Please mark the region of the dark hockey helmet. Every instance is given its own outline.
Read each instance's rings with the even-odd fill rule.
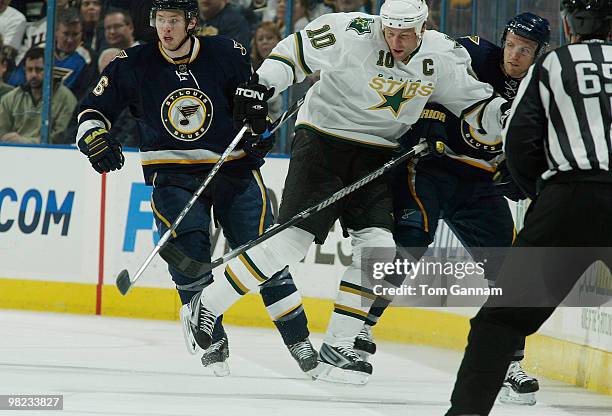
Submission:
[[[502,49],[505,44],[506,38],[509,32],[536,42],[538,45],[535,55],[536,59],[541,54],[545,52],[550,40],[550,35],[551,31],[549,21],[546,19],[530,12],[525,12],[513,17],[507,24],[502,36]]]
[[[597,35],[601,35],[604,39],[609,36],[612,24],[612,0],[561,0],[561,11],[562,17],[567,17],[568,23],[570,27],[570,32],[574,35],[584,36]]]
[[[199,13],[198,3],[197,0],[153,0],[151,9],[150,14],[150,25],[155,28],[155,15],[157,11],[170,10],[180,10],[184,12],[186,21],[189,22],[193,18],[198,19]]]

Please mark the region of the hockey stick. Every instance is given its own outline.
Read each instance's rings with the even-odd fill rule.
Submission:
[[[232,250],[210,263],[203,263],[187,256],[171,243],[166,245],[160,255],[170,264],[186,275],[196,278],[240,255],[255,246],[318,212],[372,181],[380,177],[401,163],[425,151],[429,147],[427,143],[421,142],[402,155],[392,159],[374,171],[355,182],[341,189],[323,201],[299,213],[283,224],[275,224],[259,237]],[[436,142],[436,152],[443,153],[444,146],[443,142]]]
[[[116,279],[116,286],[122,295],[126,295],[130,289],[141,276],[152,260],[168,242],[169,238],[190,210],[197,200],[235,148],[241,140],[248,127],[246,124],[240,130],[233,140],[230,143],[219,159],[215,164],[202,183],[171,225],[169,229],[165,232],[149,255],[133,277],[130,277],[129,272],[125,269],[120,272]],[[296,113],[305,100],[304,96],[297,101],[275,121],[269,126],[270,134],[272,134],[288,119]]]

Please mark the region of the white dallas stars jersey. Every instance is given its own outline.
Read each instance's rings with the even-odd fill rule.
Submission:
[[[258,71],[261,84],[275,88],[275,96],[296,82],[301,82],[308,75],[320,69],[322,78],[308,91],[305,103],[299,111],[296,126],[313,129],[324,135],[375,146],[398,147],[397,141],[418,119],[427,101],[441,103],[458,116],[462,115],[474,127],[495,134],[501,134],[500,105],[506,100],[495,98],[491,85],[478,81],[468,73],[470,57],[464,48],[448,36],[433,30],[425,32],[421,46],[405,62],[395,62],[384,39],[380,17],[361,13],[335,13],[321,16],[309,24],[305,29],[286,38],[277,45]]]

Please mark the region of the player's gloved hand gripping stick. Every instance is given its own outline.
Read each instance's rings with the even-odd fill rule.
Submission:
[[[428,151],[435,152],[443,152],[445,147],[442,142],[437,142],[434,147],[424,141],[417,144],[407,152],[387,162],[379,168],[351,184],[343,188],[318,204],[299,213],[283,224],[275,224],[259,237],[236,248],[210,263],[202,263],[187,256],[175,246],[170,243],[165,246],[160,254],[166,261],[181,272],[192,277],[198,277],[242,254],[251,248],[307,218],[341,199],[370,182],[380,177],[403,162]]]
[[[159,251],[167,244],[172,233],[178,226],[216,174],[232,152],[240,142],[250,126],[245,124],[240,130],[213,167],[200,186],[194,193],[192,197],[168,229],[163,235],[149,255],[133,277],[130,277],[129,272],[125,269],[118,274],[116,281],[116,285],[121,294],[125,295],[139,278]],[[268,128],[271,136],[285,121],[296,113],[304,101],[304,96],[297,101],[274,122]]]

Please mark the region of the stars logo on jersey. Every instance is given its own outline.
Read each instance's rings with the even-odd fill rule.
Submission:
[[[367,33],[371,33],[371,29],[370,25],[374,22],[374,19],[370,18],[357,17],[359,18],[352,19],[348,25],[345,31],[353,30],[359,34],[359,35],[363,35]]]
[[[418,95],[425,97],[431,95],[434,89],[434,85],[430,83],[423,85],[421,80],[415,81],[398,81],[391,79],[386,79],[379,76],[371,79],[369,86],[375,90],[381,99],[379,103],[367,109],[370,110],[379,110],[388,109],[396,119],[405,103],[411,100]]]
[[[162,123],[170,135],[179,140],[184,141],[195,141],[202,137],[206,132],[210,126],[213,118],[213,108],[212,103],[208,96],[202,92],[194,88],[183,88],[173,92],[167,96],[162,105],[161,112],[161,117]]]
[[[396,89],[396,91],[391,94],[378,92],[382,100],[381,102],[374,106],[369,108],[370,110],[389,109],[393,114],[397,118],[401,109],[405,102],[413,98],[413,96],[409,97],[406,96],[406,84],[402,84],[404,85]]]

